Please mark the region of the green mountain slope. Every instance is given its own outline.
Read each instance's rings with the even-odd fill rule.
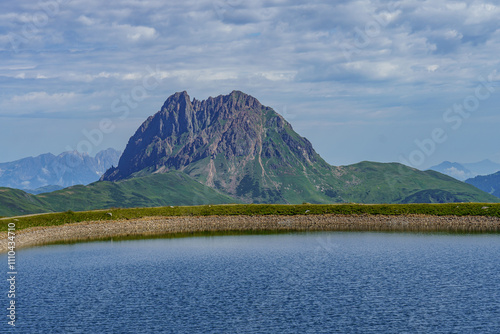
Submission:
[[[38,213],[42,213],[51,211],[48,207],[49,204],[33,195],[27,193],[21,190],[1,187],[0,190],[0,216],[10,216],[31,214]]]
[[[51,193],[36,196],[49,203],[53,211],[100,209],[114,207],[150,207],[154,206],[216,204],[233,203],[237,201],[197,182],[185,174],[177,172],[171,172],[163,174],[158,174],[115,182],[98,182],[85,186],[75,186]]]
[[[351,178],[351,183],[343,192],[343,198],[347,201],[361,203],[439,203],[462,202],[499,202],[497,198],[467,184],[433,170],[421,171],[396,163],[362,162],[345,167],[347,173],[343,178]]]
[[[495,196],[500,198],[500,172],[496,172],[496,173],[488,175],[474,177],[467,180],[465,182],[474,186],[481,190],[489,193]]]
[[[184,173],[176,172],[171,172],[163,174],[158,174],[115,182],[98,182],[85,186],[74,186],[50,193],[41,194],[36,196],[28,194],[19,190],[0,188],[0,216],[8,216],[47,212],[57,212],[70,210],[77,211],[96,209],[102,209],[114,207],[142,207],[192,205],[237,203],[238,201],[213,189],[205,186],[194,180]]]

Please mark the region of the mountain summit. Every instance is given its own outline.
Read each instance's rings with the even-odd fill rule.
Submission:
[[[231,94],[208,99],[203,101],[191,100],[186,92],[176,93],[168,98],[159,112],[147,119],[130,139],[117,167],[109,170],[103,175],[102,180],[115,181],[137,175],[166,172],[172,170],[182,171],[204,184],[244,200],[258,202],[288,202],[289,197],[314,198],[318,201],[326,200],[325,195],[317,192],[325,188],[329,189],[336,185],[334,173],[338,170],[327,164],[314,150],[310,142],[296,133],[285,119],[270,108],[263,106],[255,97],[234,90]]]
[[[471,186],[432,171],[423,172],[398,164],[385,164],[365,162],[350,166],[338,167],[329,165],[316,153],[309,141],[296,133],[288,122],[271,108],[262,105],[256,98],[238,91],[201,101],[193,99],[185,91],[176,93],[167,99],[160,110],[144,122],[130,139],[117,167],[110,168],[102,177],[101,181],[115,181],[159,173],[180,172],[205,185],[244,202],[263,203],[323,203],[346,202],[377,203],[486,201],[496,201],[497,199]]]

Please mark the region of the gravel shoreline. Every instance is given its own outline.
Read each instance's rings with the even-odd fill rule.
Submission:
[[[500,218],[496,217],[474,216],[449,216],[403,215],[391,216],[383,215],[343,215],[327,214],[323,215],[308,215],[286,216],[279,215],[247,216],[187,216],[165,217],[145,217],[140,219],[104,221],[93,221],[45,227],[37,227],[16,231],[16,249],[59,242],[84,241],[114,237],[137,236],[148,236],[183,233],[238,231],[373,231],[416,232],[487,233],[500,232]],[[5,253],[7,249],[7,232],[0,232],[0,253]]]

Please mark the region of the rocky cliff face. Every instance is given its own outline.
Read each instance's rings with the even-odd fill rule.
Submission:
[[[314,150],[310,142],[293,131],[290,124],[270,108],[263,106],[256,98],[234,90],[231,94],[208,99],[203,101],[191,100],[186,92],[176,93],[168,98],[159,112],[147,119],[130,139],[117,167],[109,170],[103,175],[102,180],[114,181],[148,173],[158,173],[174,170],[183,171],[202,183],[244,200],[256,202],[293,202],[295,197],[314,198],[321,203],[325,199],[323,195],[318,195],[318,190],[329,189],[336,183],[335,176],[340,170],[327,164]]]
[[[67,187],[78,184],[88,184],[99,180],[100,176],[109,168],[117,163],[121,153],[113,149],[109,149],[99,152],[94,158],[86,154],[75,152],[64,152],[57,156],[50,153],[45,154],[35,157],[30,157],[15,161],[0,164],[0,186],[28,190],[36,189],[42,187],[52,186]]]

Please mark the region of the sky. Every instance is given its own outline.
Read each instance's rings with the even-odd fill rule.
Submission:
[[[446,160],[465,163],[489,159],[500,163],[500,56],[500,5],[486,1],[453,1],[431,0],[376,1],[220,0],[201,1],[119,0],[106,2],[95,0],[3,0],[0,7],[0,163],[50,152],[56,155],[64,151],[77,150],[93,155],[109,146],[123,151],[128,140],[145,119],[159,110],[169,95],[186,90],[192,99],[200,100],[239,90],[251,95],[284,116],[299,134],[309,139],[318,153],[332,165],[345,165],[363,161],[400,162],[423,170]]]

